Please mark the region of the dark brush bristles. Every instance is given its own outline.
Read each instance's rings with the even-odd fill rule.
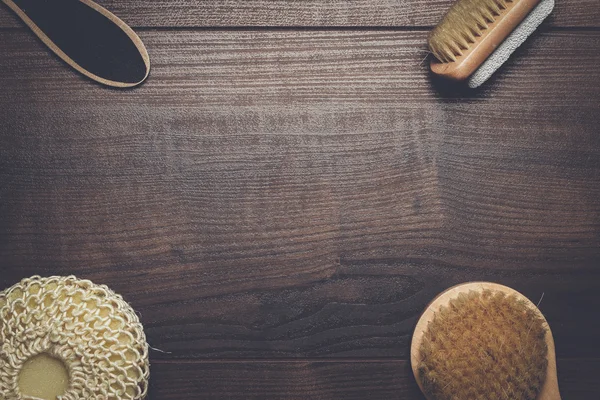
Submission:
[[[548,347],[545,341],[546,330],[544,320],[521,300],[497,291],[485,290],[460,294],[445,307],[441,307],[429,324],[420,348],[421,361],[418,368],[419,376],[424,390],[430,399],[441,400],[535,400],[546,377]]]
[[[488,28],[488,24],[494,22],[499,15],[506,9],[508,3],[520,0],[458,0],[449,10],[440,23],[434,28],[429,37],[429,46],[430,50],[437,59],[442,62],[452,62],[456,61],[456,57],[462,55],[463,51],[469,48],[475,41]]]

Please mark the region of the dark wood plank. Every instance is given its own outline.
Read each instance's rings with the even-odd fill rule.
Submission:
[[[279,399],[283,400],[302,399],[312,399],[327,400],[340,399],[349,400],[354,399],[361,400],[424,399],[414,381],[409,363],[404,361],[338,362],[303,362],[240,362],[230,363],[222,362],[200,363],[156,363],[152,365],[152,383],[150,391],[150,400],[163,400],[188,399],[191,394],[196,399]],[[600,369],[600,360],[589,359],[585,360],[563,359],[558,362],[559,378],[562,397],[571,400],[587,400],[596,398],[600,390],[600,385],[595,372]]]
[[[239,293],[215,296],[188,295],[187,300],[170,303],[148,298],[154,305],[138,307],[144,317],[147,332],[152,345],[171,353],[155,355],[164,358],[201,358],[321,357],[407,357],[413,329],[420,313],[438,293],[455,284],[476,280],[494,281],[510,286],[524,293],[536,303],[544,296],[540,306],[552,327],[559,356],[579,357],[598,354],[597,336],[600,332],[600,322],[585,317],[600,305],[598,293],[598,272],[566,271],[560,274],[546,270],[514,272],[437,265],[429,259],[402,262],[358,263],[337,267],[334,276],[308,283],[283,285],[278,289],[246,290]],[[573,326],[585,326],[585,330],[574,330]]]
[[[400,27],[435,26],[447,9],[453,4],[453,0],[354,0],[350,2],[343,0],[223,0],[189,0],[173,2],[172,0],[95,0],[120,17],[133,27],[262,27],[266,26],[287,27],[353,27],[357,26],[372,27]],[[600,23],[600,9],[596,0],[562,0],[556,2],[556,7],[548,25],[556,27],[598,27]],[[0,28],[21,26],[16,17],[10,14],[8,8],[2,5],[0,9]]]
[[[86,106],[152,107],[189,108],[210,111],[218,110],[224,121],[235,125],[229,129],[239,128],[241,123],[225,118],[239,114],[237,110],[269,112],[279,115],[304,111],[313,133],[333,127],[342,133],[351,131],[352,121],[345,119],[330,121],[328,127],[320,128],[323,116],[332,110],[344,109],[353,112],[376,112],[398,110],[395,114],[401,116],[408,111],[421,115],[428,113],[427,123],[437,112],[448,118],[472,120],[463,115],[495,101],[503,108],[490,107],[480,116],[496,120],[495,129],[504,131],[512,128],[509,121],[519,118],[533,130],[543,123],[551,128],[573,114],[575,109],[581,110],[574,122],[587,124],[586,111],[597,110],[599,96],[595,79],[598,75],[598,32],[538,32],[524,44],[490,81],[479,91],[463,91],[447,86],[429,76],[424,45],[428,33],[424,31],[404,32],[350,31],[153,31],[143,32],[141,38],[148,43],[153,66],[148,83],[129,92],[110,91],[79,78],[26,32],[0,32],[3,58],[0,65],[0,84],[6,92],[0,99],[0,104],[14,107],[27,102],[56,103],[55,107],[72,107],[74,103]],[[391,121],[369,118],[374,130],[423,122],[422,118]],[[471,123],[468,131],[451,130],[453,135],[478,134],[472,130],[477,124]],[[276,121],[268,121],[279,133],[285,133]],[[519,135],[525,140],[538,140],[536,135]],[[444,120],[431,121],[444,128]],[[458,112],[446,112],[452,107]]]
[[[107,90],[74,75],[25,32],[0,32],[0,163],[0,284],[4,287],[29,274],[73,274],[112,286],[141,312],[151,345],[172,352],[164,358],[408,357],[408,340],[419,312],[437,292],[455,283],[480,278],[512,285],[536,301],[545,293],[542,307],[553,327],[560,357],[600,357],[600,321],[588,317],[600,307],[600,198],[599,71],[598,32],[548,32],[535,36],[482,91],[455,94],[431,81],[422,62],[425,32],[222,32],[144,31],[155,67],[147,84],[133,91]]]
[[[371,400],[384,399],[423,399],[413,378],[409,363],[404,361],[340,362],[283,361],[277,362],[221,362],[199,363],[195,362],[179,363],[170,363],[156,362],[151,365],[151,383],[149,400],[187,399],[191,394],[196,399],[302,399],[316,399],[320,400],[337,399],[367,399]]]

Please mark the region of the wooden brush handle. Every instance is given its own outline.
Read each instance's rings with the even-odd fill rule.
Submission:
[[[116,87],[131,87],[139,84],[145,80],[149,73],[150,65],[148,53],[139,37],[121,20],[107,10],[90,0],[1,0],[12,9],[53,52],[75,69],[84,75],[103,84]]]

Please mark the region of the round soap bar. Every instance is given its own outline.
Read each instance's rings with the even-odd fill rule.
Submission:
[[[7,399],[21,400],[32,399],[54,400],[58,398],[62,400],[99,399],[140,400],[146,397],[149,375],[148,347],[142,325],[133,309],[118,295],[104,285],[96,285],[86,280],[79,280],[73,276],[44,278],[34,276],[0,292],[0,393]]]

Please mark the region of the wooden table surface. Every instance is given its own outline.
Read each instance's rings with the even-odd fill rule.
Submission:
[[[422,309],[437,293],[454,284],[472,280],[487,280],[509,285],[540,304],[555,334],[563,399],[600,399],[600,10],[598,0],[559,0],[552,17],[481,90],[469,92],[434,81],[427,71],[425,36],[450,4],[451,0],[178,0],[105,0],[100,2],[134,27],[149,49],[153,68],[148,82],[134,90],[108,90],[77,75],[51,54],[4,6],[0,8],[0,287],[7,287],[30,275],[72,274],[111,286],[140,312],[150,345],[165,352],[151,351],[151,399],[421,399],[408,362],[411,332]]]

